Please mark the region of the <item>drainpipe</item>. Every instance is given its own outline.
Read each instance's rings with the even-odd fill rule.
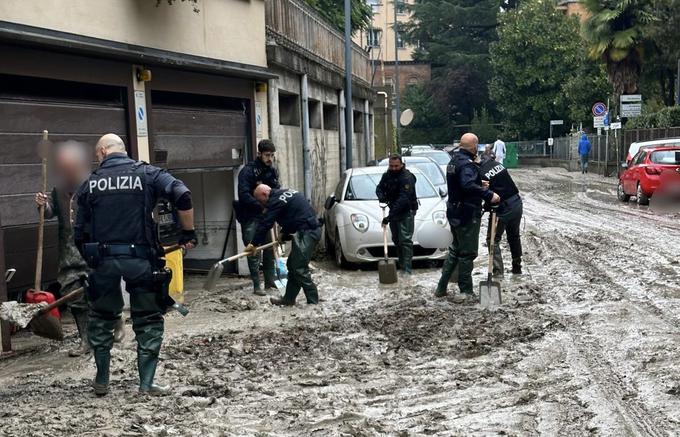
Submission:
[[[370,137],[369,114],[369,103],[366,98],[364,101],[364,136],[365,148],[364,159],[365,157],[364,165],[368,164],[369,158]]]
[[[346,160],[346,137],[345,120],[346,122],[345,113],[345,106],[344,91],[340,89],[338,97],[338,107],[340,108],[339,117],[340,148],[340,175],[347,169]]]
[[[351,23],[351,0],[344,0],[344,31],[345,79],[345,118],[346,140],[346,169],[353,167],[353,159],[352,155],[353,149],[353,116],[352,93],[352,56]]]
[[[311,201],[312,193],[311,157],[311,154],[309,140],[309,118],[308,95],[308,78],[306,73],[301,76],[302,119],[302,130],[303,152],[304,180],[304,190],[307,200]]]
[[[390,114],[388,114],[388,93],[380,91],[382,92],[377,92],[378,95],[382,95],[384,98],[384,131],[385,141],[384,146],[386,155],[389,156],[390,154],[390,148],[388,145],[388,118]]]

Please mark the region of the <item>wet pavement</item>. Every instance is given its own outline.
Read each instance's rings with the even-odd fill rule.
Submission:
[[[89,386],[95,370],[92,358],[66,358],[66,351],[76,343],[73,335],[63,344],[19,337],[25,352],[0,361],[0,435],[15,436],[93,435],[124,436],[150,435],[207,436],[234,435],[271,436],[474,435],[680,435],[680,250],[679,214],[617,202],[615,181],[556,169],[525,169],[512,172],[523,193],[526,219],[523,228],[525,276],[506,275],[502,282],[504,306],[488,311],[453,294],[439,300],[433,296],[439,270],[424,268],[393,286],[379,286],[376,269],[341,271],[325,260],[313,262],[322,300],[319,306],[272,307],[266,298],[253,296],[247,281],[223,278],[215,292],[200,291],[203,277],[187,277],[189,317],[169,314],[157,381],[174,386],[170,397],[152,398],[136,394],[135,344],[129,323],[127,340],[113,349],[111,395],[96,399]],[[481,246],[474,281],[484,280],[486,247]]]

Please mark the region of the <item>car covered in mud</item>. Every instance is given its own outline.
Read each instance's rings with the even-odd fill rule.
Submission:
[[[620,201],[627,202],[634,196],[640,205],[647,205],[652,195],[676,198],[680,197],[680,144],[676,146],[665,145],[641,147],[631,160],[622,164],[623,169],[619,176],[617,191],[617,196]]]
[[[328,253],[332,254],[337,266],[347,267],[351,264],[376,262],[384,257],[382,220],[383,214],[375,192],[386,167],[374,166],[375,167],[355,168],[345,171],[333,194],[325,200],[325,240]],[[415,218],[413,242],[414,246],[414,260],[427,260],[442,261],[447,255],[447,250],[425,248],[419,245],[418,235],[424,224],[433,222],[443,227],[448,227],[446,215],[445,193],[439,192],[432,183],[418,168],[408,167],[416,178],[416,192],[420,205]],[[396,258],[396,249],[392,244],[388,226],[388,253],[391,258]]]

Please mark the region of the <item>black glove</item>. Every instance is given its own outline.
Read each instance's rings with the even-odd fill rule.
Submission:
[[[182,230],[180,236],[178,243],[180,245],[184,245],[188,243],[192,243],[195,246],[199,245],[198,244],[197,236],[195,230]]]
[[[390,221],[389,217],[385,217],[382,221],[382,225],[385,226],[389,225]]]

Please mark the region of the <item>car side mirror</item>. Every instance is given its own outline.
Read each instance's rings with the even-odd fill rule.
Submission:
[[[336,202],[335,195],[332,195],[328,197],[325,202],[324,207],[326,210],[330,210]]]
[[[447,196],[447,190],[444,189],[440,187],[438,191],[441,198],[443,198]]]

